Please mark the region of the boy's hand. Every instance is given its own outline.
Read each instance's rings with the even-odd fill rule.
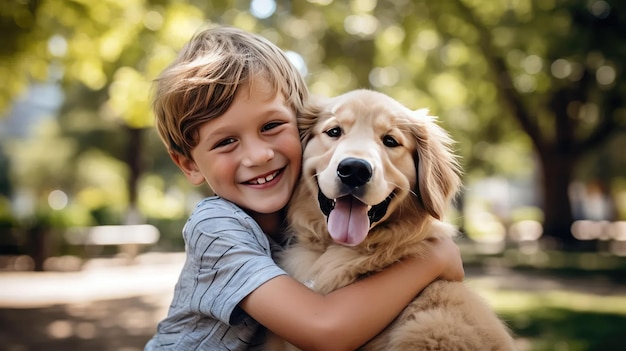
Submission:
[[[429,255],[438,262],[439,267],[441,267],[441,273],[438,277],[439,279],[451,281],[462,281],[464,278],[464,269],[460,250],[451,237],[444,235],[446,236],[428,238],[427,240],[429,244]]]

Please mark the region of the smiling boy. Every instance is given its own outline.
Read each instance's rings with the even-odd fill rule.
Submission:
[[[146,346],[146,350],[263,350],[265,328],[304,350],[354,350],[377,334],[395,318],[414,296],[435,279],[462,280],[463,269],[458,248],[450,239],[431,240],[431,252],[424,257],[404,260],[379,273],[326,295],[320,295],[286,274],[273,260],[273,253],[281,249],[285,227],[285,209],[300,175],[302,151],[297,128],[297,115],[306,108],[308,93],[303,79],[281,50],[264,38],[235,28],[219,27],[204,30],[195,35],[157,81],[154,102],[157,129],[172,159],[192,184],[199,185],[206,183],[217,195],[202,200],[192,212],[183,230],[187,258],[181,273],[167,317],[159,324],[157,333]]]

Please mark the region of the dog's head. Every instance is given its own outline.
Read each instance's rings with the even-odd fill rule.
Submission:
[[[414,221],[420,221],[429,216],[441,220],[446,207],[459,188],[460,183],[458,163],[450,148],[452,141],[447,133],[435,123],[434,118],[425,110],[412,111],[393,99],[381,93],[368,90],[356,90],[331,99],[318,101],[310,112],[301,116],[299,122],[304,149],[302,180],[310,193],[317,195],[319,207],[328,220],[328,231],[336,242],[351,246],[360,244],[367,236],[370,229],[377,225],[400,215],[414,217]]]

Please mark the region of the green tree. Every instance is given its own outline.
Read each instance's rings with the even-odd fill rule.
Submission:
[[[480,6],[480,2],[454,0],[447,6],[439,6],[437,12],[452,10],[476,32],[476,43],[483,58],[489,65],[492,78],[497,85],[498,95],[508,115],[512,116],[531,141],[540,162],[543,190],[544,230],[546,235],[555,237],[567,245],[574,241],[569,231],[573,220],[568,188],[575,175],[577,166],[586,154],[596,151],[614,136],[625,130],[626,107],[622,98],[626,88],[623,64],[626,60],[626,52],[619,43],[623,38],[626,28],[626,8],[622,2],[592,1],[532,1],[520,2],[523,6],[514,7],[502,2],[492,8],[491,12]],[[513,52],[519,59],[510,58]]]
[[[470,0],[412,1],[376,0],[285,2],[273,2],[136,0],[24,0],[0,2],[0,70],[6,84],[0,85],[0,109],[5,110],[34,81],[45,81],[62,86],[65,98],[58,120],[60,139],[68,143],[63,160],[56,161],[66,178],[58,182],[78,194],[99,181],[92,179],[89,184],[74,181],[87,168],[69,161],[93,157],[111,165],[123,163],[127,204],[131,209],[137,206],[138,186],[148,167],[168,167],[165,176],[173,177],[176,172],[153,133],[146,133],[152,122],[149,104],[150,81],[174,58],[176,52],[201,25],[208,23],[233,25],[262,34],[283,48],[301,55],[309,72],[307,78],[313,93],[333,95],[355,88],[370,87],[387,92],[411,108],[430,107],[457,139],[468,175],[518,174],[531,171],[531,147],[541,164],[546,234],[565,242],[573,241],[568,229],[573,219],[566,190],[581,160],[623,130],[625,111],[623,104],[625,52],[621,44],[626,11],[622,2],[595,0]]]
[[[624,69],[626,51],[621,43],[626,32],[626,7],[623,2],[595,0],[527,0],[514,2],[501,0],[380,1],[357,1],[290,9],[298,18],[295,22],[317,18],[321,19],[307,29],[283,30],[285,36],[303,32],[296,47],[306,52],[305,46],[322,48],[307,56],[307,62],[319,64],[309,68],[316,73],[311,85],[320,92],[333,94],[352,88],[372,86],[385,91],[412,107],[430,107],[443,116],[444,122],[461,142],[462,151],[469,173],[482,169],[483,174],[528,172],[533,156],[521,156],[532,146],[540,169],[541,195],[544,218],[544,234],[569,247],[578,244],[569,231],[574,219],[567,187],[578,177],[582,159],[603,149],[626,130],[626,110],[623,98],[626,88]],[[623,168],[601,167],[592,175],[602,180],[623,175]],[[282,22],[273,22],[279,29]]]

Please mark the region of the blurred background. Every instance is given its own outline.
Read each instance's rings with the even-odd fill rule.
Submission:
[[[515,332],[520,350],[623,350],[622,334],[626,325],[626,2],[597,0],[314,0],[302,1],[268,0],[0,0],[0,315],[0,350],[141,350],[165,313],[184,257],[181,229],[191,208],[211,189],[191,187],[170,160],[154,130],[150,102],[151,83],[200,27],[219,24],[236,26],[264,36],[283,48],[305,77],[313,94],[333,96],[358,87],[383,91],[413,109],[428,107],[457,141],[456,150],[462,158],[465,188],[447,219],[459,226],[468,283],[481,293]]]

